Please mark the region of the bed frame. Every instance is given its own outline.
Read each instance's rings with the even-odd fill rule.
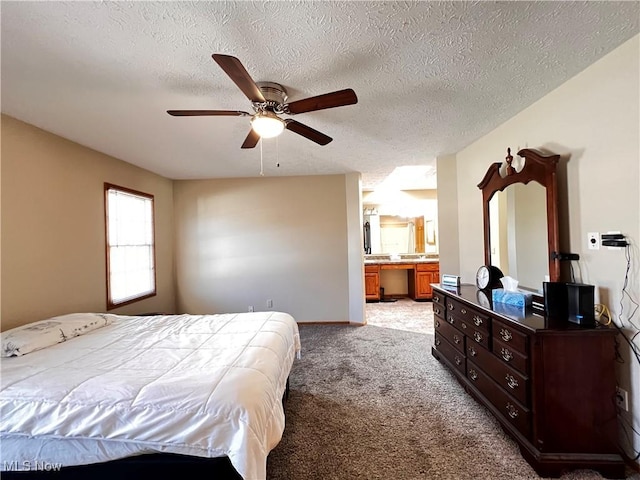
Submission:
[[[243,480],[234,468],[227,457],[213,458],[201,458],[172,454],[162,454],[158,453],[121,459],[98,464],[64,467],[58,471],[2,471],[2,480],[88,480],[138,480],[144,478],[161,479],[174,479],[197,478],[219,480]]]

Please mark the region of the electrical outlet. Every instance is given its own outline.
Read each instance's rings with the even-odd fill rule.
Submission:
[[[268,299],[267,302],[267,308],[273,308],[273,301],[272,299]]]
[[[599,250],[600,246],[600,238],[599,233],[595,232],[591,232],[587,234],[588,236],[588,248],[591,249],[595,250]]]
[[[616,387],[616,403],[618,407],[626,411],[628,411],[628,392],[620,387]]]
[[[248,312],[254,312],[254,307],[252,306],[248,306]]]

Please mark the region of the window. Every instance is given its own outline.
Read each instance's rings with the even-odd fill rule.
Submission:
[[[106,262],[107,266],[107,308],[112,309],[156,294],[155,268],[154,221],[154,196],[147,194],[105,183]]]

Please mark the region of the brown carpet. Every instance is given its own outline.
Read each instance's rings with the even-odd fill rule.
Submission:
[[[456,480],[527,480],[540,478],[522,457],[517,447],[505,434],[491,415],[463,391],[456,379],[430,355],[433,335],[371,325],[365,326],[301,325],[302,357],[295,361],[291,375],[291,392],[286,404],[287,425],[282,440],[268,457],[268,480],[431,479]],[[594,471],[574,471],[562,476],[564,480],[593,480],[603,478]],[[640,475],[629,472],[628,479],[640,480]],[[395,304],[384,304],[384,309]]]

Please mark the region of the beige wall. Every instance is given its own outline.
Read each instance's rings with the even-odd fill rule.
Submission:
[[[457,164],[455,156],[450,155],[437,158],[438,204],[438,236],[439,254],[440,274],[459,275],[460,271],[458,218]]]
[[[637,302],[639,295],[638,245],[640,240],[640,214],[638,208],[640,184],[640,81],[639,77],[640,37],[636,36],[569,81],[489,134],[457,154],[457,180],[455,184],[440,179],[440,162],[438,181],[441,203],[443,189],[457,189],[460,271],[464,282],[473,282],[477,267],[483,263],[482,208],[481,194],[477,186],[490,164],[505,158],[507,146],[516,152],[522,148],[534,148],[560,154],[563,162],[559,177],[560,200],[563,204],[560,218],[563,249],[580,254],[580,261],[575,267],[577,280],[598,286],[600,301],[608,305],[619,323],[620,303],[626,265],[624,250],[589,250],[587,246],[587,232],[622,231],[632,242],[633,260],[628,289]],[[628,346],[621,340],[621,352],[626,361],[618,367],[617,375],[619,384],[630,392],[636,431],[640,431],[640,367],[634,358],[632,362]],[[635,450],[640,449],[640,436],[634,435]],[[633,306],[625,300],[625,312],[631,311]],[[634,324],[640,325],[637,312]],[[441,221],[441,255],[443,242]]]
[[[349,290],[349,249],[346,188],[345,175],[303,177],[267,177],[255,178],[175,181],[174,190],[176,229],[177,303],[179,312],[192,313],[246,311],[251,304],[258,311],[267,310],[267,299],[273,300],[273,309],[289,312],[299,321],[348,321],[350,313]],[[364,302],[361,286],[359,303]]]
[[[50,316],[77,311],[106,311],[104,202],[103,183],[109,182],[155,195],[156,224],[157,296],[112,311],[116,313],[138,313],[154,311],[174,312],[173,235],[173,189],[171,181],[3,115],[1,126],[2,143],[1,148],[2,242],[1,246],[2,330]]]
[[[2,116],[2,194],[1,293],[2,329],[73,311],[102,311],[106,309],[103,182],[109,182],[156,195],[157,296],[112,311],[116,313],[176,312],[176,295],[180,295],[179,311],[196,312],[245,311],[249,305],[265,311],[267,298],[274,300],[274,309],[290,311],[301,321],[364,321],[364,301],[361,246],[361,213],[358,174],[347,175],[174,182],[181,193],[174,204],[173,181],[81,146],[7,116]],[[181,253],[174,259],[174,240]],[[234,268],[219,270],[231,262]],[[174,275],[174,263],[181,268]],[[217,216],[215,222],[205,212]],[[178,221],[174,224],[174,207]]]
[[[349,322],[358,324],[365,323],[365,296],[363,250],[364,239],[363,234],[362,186],[360,173],[349,173],[344,176],[345,182],[346,201],[345,205],[347,221],[348,277],[349,291],[348,295],[349,309]]]

